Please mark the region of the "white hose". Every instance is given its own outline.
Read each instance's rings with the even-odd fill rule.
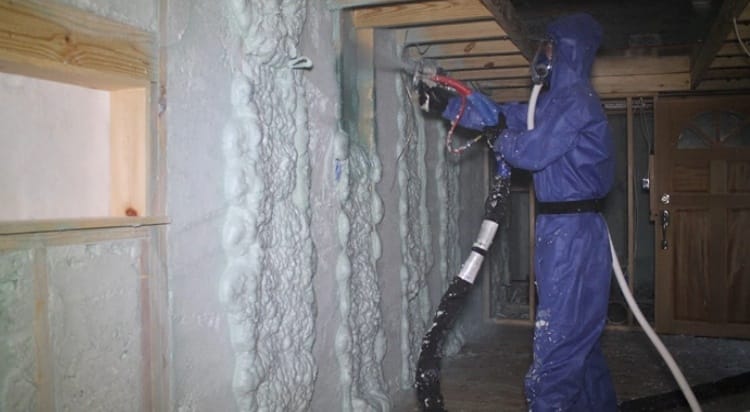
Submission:
[[[610,235],[609,240],[612,259],[612,264],[618,284],[625,298],[630,309],[640,325],[666,363],[688,402],[692,412],[701,412],[701,408],[691,388],[683,374],[673,358],[658,336],[651,327],[636,302],[627,284],[622,270]]]
[[[651,327],[636,302],[627,284],[622,270],[612,241],[611,236],[608,231],[610,247],[612,258],[612,266],[615,272],[615,276],[622,293],[631,311],[644,331],[651,341],[667,365],[687,400],[692,412],[702,412],[701,408],[691,388],[679,367],[661,340]],[[527,129],[531,131],[534,127],[534,121],[535,109],[538,96],[542,87],[542,84],[535,84],[532,90],[527,111]]]
[[[534,119],[536,103],[542,87],[542,84],[534,84],[531,94],[528,106],[527,113],[527,130],[531,130],[534,129]]]

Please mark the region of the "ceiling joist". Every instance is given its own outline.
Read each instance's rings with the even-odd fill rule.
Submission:
[[[492,19],[492,14],[477,0],[433,0],[414,3],[401,3],[353,10],[353,23],[356,28],[388,28],[452,22],[487,20]]]
[[[694,55],[692,60],[691,75],[691,82],[693,88],[697,88],[701,82],[706,72],[712,64],[717,54],[728,38],[733,29],[733,21],[738,16],[744,16],[749,2],[748,0],[732,0],[728,1],[724,1],[706,39]]]
[[[527,30],[524,24],[518,16],[510,0],[481,0],[485,6],[492,14],[497,22],[503,29],[525,57],[530,60],[533,56],[534,50]]]
[[[482,22],[447,24],[409,28],[399,30],[404,30],[403,36],[406,46],[413,45],[421,45],[444,42],[475,40],[490,39],[507,39],[507,33],[493,21],[484,21]]]
[[[410,57],[415,58],[419,57],[426,58],[438,58],[467,56],[477,56],[484,55],[513,53],[518,52],[518,48],[509,40],[482,40],[478,41],[466,41],[451,43],[439,43],[422,46],[413,45],[406,48],[406,54]]]

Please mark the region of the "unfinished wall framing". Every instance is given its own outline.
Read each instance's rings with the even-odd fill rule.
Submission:
[[[165,214],[162,186],[156,183],[165,170],[160,129],[164,128],[156,105],[161,87],[155,34],[54,2],[31,0],[0,0],[0,72],[102,90],[109,94],[111,130],[108,137],[111,148],[110,193],[103,193],[112,208],[102,216],[82,218],[74,215],[62,219],[0,222],[0,314],[0,341],[0,410],[62,410],[66,409],[107,410],[167,410],[169,401],[169,367],[166,287],[163,252]],[[157,0],[153,3],[155,16],[164,11]],[[76,196],[74,187],[69,196]]]
[[[154,35],[136,28],[102,18],[74,8],[35,0],[16,1],[2,0],[0,7],[0,71],[30,77],[105,91],[109,94],[110,107],[109,122],[110,170],[101,172],[110,174],[109,193],[98,194],[109,204],[109,211],[100,216],[65,216],[64,219],[156,216],[164,214],[152,207],[158,193],[152,190],[153,178],[158,168],[150,154],[156,121],[156,114],[152,97],[158,69]],[[75,196],[75,187],[71,186],[69,196]],[[9,170],[4,173],[23,173],[19,170]]]

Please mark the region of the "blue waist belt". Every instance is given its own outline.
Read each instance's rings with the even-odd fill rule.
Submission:
[[[603,208],[604,200],[603,198],[601,199],[592,199],[575,201],[555,202],[541,202],[537,203],[537,208],[540,214],[567,214],[574,213],[601,212]]]

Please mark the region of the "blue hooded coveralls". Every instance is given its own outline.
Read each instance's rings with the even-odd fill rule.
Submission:
[[[599,343],[606,319],[611,273],[611,257],[606,223],[598,212],[562,214],[540,214],[536,222],[535,263],[538,303],[534,334],[533,361],[524,381],[530,411],[569,411],[604,412],[617,410],[614,388]],[[535,113],[535,129],[528,132],[526,122],[527,104],[498,105],[480,93],[471,94],[460,125],[477,130],[497,124],[498,112],[506,116],[507,128],[495,142],[495,153],[513,166],[532,171],[537,199],[541,202],[560,202],[605,198],[612,185],[614,169],[613,144],[601,104],[590,83],[590,72],[602,35],[602,29],[590,15],[577,14],[557,19],[548,26],[547,33],[555,43],[549,90],[540,96]],[[447,119],[454,119],[461,101],[454,97],[442,115]]]

